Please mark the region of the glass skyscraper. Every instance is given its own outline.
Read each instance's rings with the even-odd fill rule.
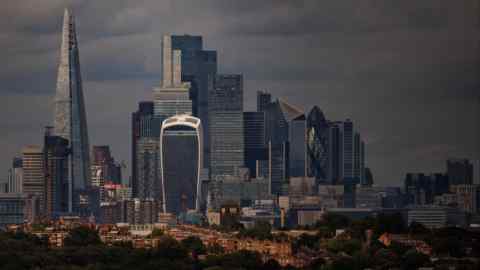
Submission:
[[[343,181],[354,181],[354,133],[353,122],[349,119],[342,123],[341,128],[341,177]]]
[[[341,181],[340,177],[341,173],[340,172],[341,168],[340,163],[340,153],[341,149],[340,142],[341,138],[340,137],[340,122],[328,122],[328,148],[327,153],[328,151],[327,168],[327,180],[329,184],[339,184]]]
[[[205,161],[204,166],[209,167],[209,154],[210,150],[209,146],[208,113],[208,96],[209,78],[214,78],[217,73],[217,51],[203,50],[203,41],[201,36],[183,35],[173,35],[171,37],[172,49],[181,51],[181,75],[182,81],[189,82],[191,83],[190,92],[190,98],[192,101],[192,115],[201,119],[204,130],[204,150]]]
[[[360,133],[356,132],[354,136],[354,178],[356,183],[364,184],[365,164],[364,162],[365,158],[365,145],[361,137]]]
[[[289,131],[289,177],[301,177],[307,175],[307,125],[305,115],[301,114],[295,118],[290,122]]]
[[[307,119],[307,143],[308,163],[307,161],[308,169],[308,175],[316,178],[318,182],[328,182],[329,166],[328,167],[329,155],[329,143],[328,139],[329,127],[328,123],[323,113],[319,107],[314,106],[309,113]]]
[[[62,38],[55,99],[55,108],[54,127],[55,135],[62,137],[69,141],[71,150],[70,158],[69,189],[68,187],[69,201],[68,211],[73,211],[73,196],[74,192],[86,189],[90,183],[90,174],[89,147],[86,116],[84,101],[80,68],[79,53],[74,20],[70,11],[66,9],[64,16]]]
[[[269,146],[270,190],[272,194],[280,194],[285,193],[285,187],[288,183],[289,176],[305,176],[306,170],[306,121],[304,112],[282,100],[278,99],[270,103],[266,108],[266,140]]]
[[[265,112],[243,112],[244,120],[244,129],[245,151],[245,166],[249,169],[251,177],[257,177],[257,171],[263,168],[258,168],[263,164],[262,161],[268,160],[267,149],[265,142]]]
[[[244,166],[244,139],[243,116],[243,79],[242,75],[217,75],[210,90],[209,97],[209,119],[210,141],[210,175],[213,182],[217,176],[224,175],[234,175],[236,169]]]
[[[163,201],[163,208],[164,212],[177,214],[185,212],[189,209],[193,209],[200,210],[201,186],[200,178],[203,167],[203,134],[202,127],[200,119],[187,115],[176,115],[163,121],[160,136],[160,167],[162,183]]]

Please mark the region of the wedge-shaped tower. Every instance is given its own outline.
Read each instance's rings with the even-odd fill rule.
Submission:
[[[88,135],[85,109],[81,77],[78,45],[76,35],[74,19],[70,11],[66,9],[64,15],[61,50],[56,89],[55,104],[54,129],[55,135],[68,139],[71,152],[69,160],[70,168],[68,183],[69,201],[69,211],[72,211],[73,205],[73,197],[76,191],[85,190],[90,182],[89,178],[90,172]]]

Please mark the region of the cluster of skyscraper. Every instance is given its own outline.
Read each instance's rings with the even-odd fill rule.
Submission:
[[[257,92],[257,111],[243,112],[243,76],[235,74],[217,74],[217,53],[203,49],[202,37],[185,35],[179,36],[165,35],[162,41],[162,82],[160,87],[153,90],[153,101],[140,102],[138,110],[132,114],[132,186],[133,196],[142,199],[155,199],[164,202],[164,211],[176,214],[189,210],[208,207],[219,208],[218,200],[222,193],[224,180],[243,174],[247,168],[248,178],[265,179],[268,186],[268,195],[287,195],[290,177],[314,177],[317,184],[344,185],[353,191],[356,184],[366,184],[365,169],[365,148],[359,132],[355,132],[352,120],[342,122],[326,120],[321,110],[315,106],[308,114],[280,99],[273,101],[270,94],[265,92]]]
[[[198,212],[207,208],[218,209],[224,200],[234,197],[240,200],[273,198],[289,194],[290,179],[307,178],[314,179],[316,185],[345,185],[345,194],[352,194],[351,204],[354,205],[354,186],[365,182],[364,144],[349,119],[343,122],[327,121],[319,107],[314,107],[308,114],[280,99],[272,100],[270,93],[258,92],[257,111],[247,112],[243,111],[243,76],[238,74],[217,74],[217,52],[203,49],[202,37],[186,35],[178,36],[165,35],[162,39],[162,79],[159,87],[153,89],[153,100],[140,102],[138,110],[132,114],[132,167],[131,194],[121,185],[121,166],[114,162],[107,145],[93,147],[91,163],[78,48],[73,15],[65,10],[55,100],[54,126],[46,129],[43,147],[29,146],[24,149],[22,158],[14,161],[10,179],[10,192],[19,192],[28,198],[29,216],[49,218],[67,214],[86,216],[99,214],[102,202],[105,209],[117,209],[109,194],[118,191],[121,198],[134,198],[135,202],[154,205],[164,213],[181,214],[191,210]]]

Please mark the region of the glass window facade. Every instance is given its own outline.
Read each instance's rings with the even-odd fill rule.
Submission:
[[[165,120],[162,126],[160,141],[162,186],[164,197],[164,211],[169,213],[178,214],[191,209],[199,210],[200,190],[200,174],[202,167],[203,154],[202,147],[202,130],[199,119],[185,115],[179,115]]]
[[[234,175],[236,168],[244,167],[244,139],[243,116],[243,79],[242,75],[218,75],[215,79],[214,84],[209,93],[209,119],[210,141],[210,173],[213,180],[220,175]]]

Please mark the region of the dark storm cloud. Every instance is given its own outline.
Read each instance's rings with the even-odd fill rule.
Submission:
[[[167,0],[104,0],[100,1],[28,0],[17,1],[7,0],[0,9],[0,56],[3,63],[0,72],[0,146],[4,150],[0,158],[0,171],[6,172],[10,159],[26,144],[41,142],[42,127],[51,123],[62,18],[66,3],[75,10],[91,144],[111,144],[116,158],[128,160],[130,155],[129,134],[130,115],[139,100],[151,99],[151,89],[160,82],[160,40],[163,33],[204,35],[204,47],[218,51],[220,72],[245,74],[245,105],[248,110],[255,107],[255,90],[265,89],[305,109],[318,104],[330,120],[351,118],[366,140],[368,163],[381,183],[399,184],[403,174],[408,170],[441,171],[448,156],[479,157],[478,124],[480,118],[478,109],[479,81],[478,73],[479,15],[478,1],[463,0],[385,1],[381,0],[347,1],[287,0],[240,1],[205,0],[201,1]]]
[[[417,31],[447,27],[452,16],[457,16],[456,12],[462,12],[475,7],[473,2],[469,5],[460,6],[460,11],[456,6],[452,12],[452,3],[448,0],[440,1],[436,0],[408,2],[375,0],[357,1],[338,1],[324,2],[312,0],[308,1],[281,1],[281,5],[277,3],[264,8],[253,8],[248,15],[257,20],[240,20],[231,29],[233,34],[261,35],[277,35],[281,36],[292,35],[296,36],[318,34],[329,32],[341,32],[356,35],[368,32],[382,32],[403,29],[410,29]],[[257,22],[260,17],[260,24]]]

